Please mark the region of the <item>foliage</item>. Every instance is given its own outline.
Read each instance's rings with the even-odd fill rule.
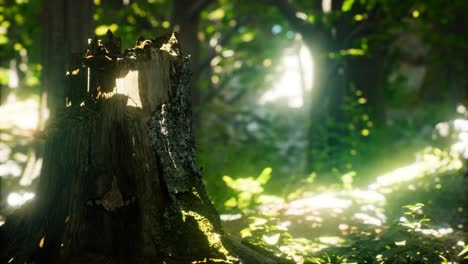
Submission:
[[[224,207],[228,210],[237,209],[245,211],[247,209],[252,209],[259,205],[266,204],[276,203],[280,203],[284,200],[276,196],[268,195],[264,194],[264,190],[263,186],[270,180],[272,169],[268,167],[263,170],[257,178],[250,177],[233,179],[228,176],[223,176],[223,180],[229,188],[230,187],[234,192],[234,195],[224,202]]]
[[[332,263],[389,263],[393,264],[408,263],[447,263],[460,260],[466,254],[460,235],[454,234],[446,234],[444,229],[435,230],[428,217],[421,213],[422,204],[404,206],[404,216],[393,220],[390,225],[377,232],[367,226],[361,225],[345,238],[333,237],[322,237],[312,240],[301,238],[293,238],[287,230],[287,223],[279,223],[277,218],[273,216],[251,217],[249,226],[240,232],[246,243],[262,248],[272,254],[289,258],[299,263],[315,263],[319,264]]]
[[[319,177],[323,174],[330,175],[335,181],[342,175],[354,171],[359,168],[360,161],[364,160],[365,153],[368,153],[369,145],[373,136],[374,125],[368,112],[364,106],[367,101],[361,90],[356,89],[352,86],[348,95],[344,97],[344,101],[342,107],[342,114],[338,117],[329,117],[315,128],[316,132],[322,140],[315,143],[309,151],[314,158],[312,167],[316,168],[316,172]]]
[[[36,21],[40,16],[40,7],[41,1],[2,0],[0,3],[0,88],[4,86],[33,88],[32,91],[37,92],[39,85],[41,65],[40,64],[40,46],[38,45],[40,37],[38,29],[38,23],[33,23],[30,21]],[[30,95],[31,90],[21,89],[21,91],[25,96]],[[12,75],[12,70],[17,75]]]
[[[323,219],[318,209],[312,209],[312,216],[306,211],[311,209],[292,208],[293,204],[298,202],[301,196],[333,191],[314,188],[315,174],[310,175],[301,185],[302,189],[288,196],[290,203],[284,203],[259,206],[255,203],[250,203],[251,209],[242,211],[248,218],[239,232],[246,244],[265,251],[269,254],[288,258],[298,263],[448,263],[462,260],[467,251],[463,249],[463,234],[451,228],[464,220],[449,219],[459,214],[463,201],[454,197],[454,193],[462,194],[464,189],[460,185],[461,167],[456,164],[461,162],[463,150],[457,154],[453,149],[453,140],[442,141],[441,149],[435,147],[426,149],[418,154],[416,161],[428,164],[423,173],[410,170],[378,177],[374,183],[386,184],[385,177],[395,182],[393,187],[381,189],[388,199],[385,204],[385,215],[392,220],[385,221],[383,216],[383,225],[372,220],[373,214],[365,213],[356,213],[358,209],[375,208],[374,205],[364,205],[353,207],[348,212],[344,212],[338,227],[342,232],[338,236],[328,229],[313,229],[314,221],[323,222],[333,222],[330,217]],[[445,138],[457,139],[459,133],[468,127],[462,128],[461,119],[455,125],[450,122],[438,124],[436,132]],[[346,187],[346,179],[353,175],[344,175],[343,183],[346,191],[340,191],[365,201],[370,199],[371,193],[362,192],[362,197],[358,198],[360,192],[353,186]],[[304,200],[309,207],[324,206],[333,202],[332,196],[326,194],[323,199]],[[247,181],[241,179],[234,184],[232,179],[227,181],[241,193],[246,190],[239,187],[241,182],[257,183],[244,185],[261,186],[257,179],[251,178]],[[301,224],[301,220],[286,218],[280,210],[293,211],[306,222]],[[400,209],[394,210],[403,202],[415,202],[419,200],[427,202],[432,205],[426,208],[421,202],[403,206],[403,217]],[[310,235],[304,234],[296,229],[308,222]],[[260,196],[263,188],[251,188],[256,195]],[[426,216],[427,212],[436,215],[437,219],[431,220]],[[443,212],[437,212],[438,205],[445,204]],[[445,128],[455,134],[451,138]],[[403,179],[413,179],[410,183]],[[328,210],[330,215],[335,210]],[[447,176],[447,170],[452,173]],[[380,213],[376,210],[376,217]]]
[[[346,248],[351,251],[346,256],[350,259],[357,261],[359,263],[389,263],[432,263],[436,262],[446,263],[449,261],[455,261],[458,259],[459,249],[454,247],[456,245],[458,237],[454,236],[447,238],[443,233],[444,230],[437,232],[430,223],[430,219],[421,213],[422,204],[403,206],[406,210],[403,217],[392,222],[388,229],[378,236],[362,236],[362,234],[355,234],[351,236],[353,244]]]

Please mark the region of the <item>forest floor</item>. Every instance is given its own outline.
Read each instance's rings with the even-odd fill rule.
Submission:
[[[266,244],[276,245],[283,236],[293,238],[285,244],[303,244],[307,246],[301,249],[314,253],[331,246],[346,245],[347,237],[356,231],[377,235],[385,230],[396,221],[411,221],[404,218],[407,208],[417,208],[416,213],[430,218],[432,228],[426,228],[423,232],[437,237],[441,237],[448,234],[457,234],[463,241],[464,215],[463,209],[465,198],[462,172],[456,169],[445,172],[429,174],[425,177],[397,182],[390,187],[380,188],[375,184],[362,188],[352,188],[345,190],[332,187],[323,187],[311,192],[306,192],[299,198],[279,204],[260,205],[256,211],[249,211],[245,214],[221,215],[226,230],[237,238],[255,236],[255,231],[260,234]],[[402,175],[413,167],[409,166],[398,171]]]
[[[419,231],[427,235],[438,237],[449,235],[456,240],[453,245],[460,251],[464,247],[463,234],[465,191],[463,173],[465,160],[452,148],[459,147],[454,145],[445,150],[434,147],[428,147],[417,154],[414,162],[393,170],[386,174],[375,177],[375,181],[367,186],[338,185],[316,187],[313,182],[303,184],[296,192],[294,198],[282,202],[264,203],[254,208],[247,209],[239,213],[221,215],[226,231],[239,239],[249,239],[269,248],[273,254],[277,250],[301,263],[304,255],[313,255],[328,248],[349,244],[357,230],[370,237],[379,235],[396,222],[409,225],[414,215],[430,217],[431,226],[421,227]],[[2,119],[0,123],[0,226],[3,222],[4,216],[34,196],[34,179],[39,176],[41,164],[40,144],[35,141],[35,129],[38,125],[37,100],[21,100],[10,96],[0,108],[0,115]],[[415,215],[408,214],[409,209]]]
[[[384,235],[391,244],[406,243],[400,227],[415,231],[425,236],[447,242],[453,250],[455,256],[464,249],[466,241],[466,221],[465,217],[466,189],[464,176],[467,162],[466,157],[468,146],[468,120],[459,120],[451,123],[463,127],[454,137],[456,142],[443,149],[429,146],[417,153],[414,162],[395,169],[383,175],[376,176],[374,181],[367,186],[338,185],[316,187],[312,181],[301,186],[294,198],[284,202],[260,205],[254,210],[245,210],[240,214],[226,214],[221,216],[227,231],[234,236],[268,248],[270,252],[292,258],[299,263],[304,263],[305,256],[318,256],[329,248],[350,248],[357,239],[383,240]],[[329,263],[348,263],[337,260]],[[385,249],[391,249],[387,244]],[[415,252],[421,251],[418,247]],[[365,242],[360,245],[365,247]]]

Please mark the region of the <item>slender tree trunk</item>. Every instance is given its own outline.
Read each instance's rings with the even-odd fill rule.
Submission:
[[[463,230],[465,234],[465,237],[468,233],[468,159],[465,159],[465,168],[463,181],[464,187],[464,207],[463,211],[464,219],[463,226]]]
[[[81,1],[71,0],[50,0],[48,1],[43,1],[42,51],[42,64],[43,68],[42,75],[42,84],[48,107],[50,111],[50,116],[54,116],[57,111],[65,106],[65,94],[64,90],[65,84],[65,73],[67,61],[71,54],[85,50],[88,37],[93,35],[93,0],[85,0]]]
[[[199,48],[198,31],[200,20],[200,10],[193,10],[192,8],[197,1],[199,2],[203,0],[194,1],[192,0],[173,0],[172,2],[171,23],[178,35],[181,42],[186,44],[181,51],[185,54],[190,55],[191,59],[191,72],[199,72],[195,69],[199,64],[200,55]],[[201,126],[200,116],[196,113],[199,113],[199,109],[201,104],[200,99],[201,99],[200,92],[197,86],[198,76],[194,76],[191,80],[190,84],[192,88],[192,92],[193,120],[194,127],[198,130]]]
[[[218,214],[205,193],[197,160],[191,124],[190,91],[190,73],[188,60],[182,56],[174,34],[151,41],[144,42],[120,55],[119,41],[109,32],[106,39],[102,40],[103,46],[95,39],[90,45],[84,61],[89,69],[77,66],[68,77],[71,88],[85,91],[68,94],[70,106],[60,111],[48,128],[43,167],[35,200],[13,213],[0,228],[0,262],[23,263],[150,263],[190,263],[195,260],[203,263],[279,263],[271,258],[262,255],[231,239],[223,231]],[[95,91],[97,96],[92,96],[86,90]],[[94,81],[86,78],[94,75]]]
[[[305,41],[306,45],[311,49],[314,55],[314,82],[310,98],[310,110],[309,127],[307,133],[308,146],[306,156],[307,164],[305,169],[307,174],[311,172],[320,170],[321,168],[317,167],[317,152],[322,151],[321,156],[329,155],[328,160],[336,160],[334,151],[325,151],[324,146],[329,150],[339,148],[338,143],[332,135],[337,135],[342,132],[337,130],[331,131],[327,124],[327,120],[332,120],[336,122],[342,122],[342,107],[343,99],[346,93],[346,85],[343,70],[339,60],[330,58],[329,54],[334,51],[334,45],[327,31],[323,30],[321,35],[316,36],[313,40]]]
[[[385,125],[385,111],[384,88],[384,69],[383,60],[381,54],[377,53],[370,56],[363,57],[361,56],[348,59],[347,68],[349,81],[353,83],[357,89],[363,91],[363,95],[367,100],[366,108],[369,112],[371,120],[377,125],[381,126]]]

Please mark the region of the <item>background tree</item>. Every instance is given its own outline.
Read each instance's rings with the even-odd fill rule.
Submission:
[[[43,85],[47,101],[47,105],[53,117],[57,111],[65,106],[65,75],[63,74],[66,70],[67,61],[73,53],[82,52],[86,46],[88,37],[92,35],[94,27],[93,18],[93,0],[87,0],[85,1],[50,1],[44,2],[43,7],[42,49]]]

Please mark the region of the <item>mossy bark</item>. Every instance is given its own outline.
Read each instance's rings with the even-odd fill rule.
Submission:
[[[4,225],[0,227],[0,262],[21,263],[235,263],[277,263],[278,261],[258,253],[229,238],[223,231],[218,214],[205,192],[196,158],[196,153],[190,118],[190,92],[189,87],[190,73],[188,59],[181,55],[175,34],[150,41],[139,41],[136,48],[120,53],[119,41],[110,33],[102,42],[95,39],[90,45],[83,65],[69,71],[68,106],[50,124],[47,130],[46,148],[39,186],[34,200],[8,217]]]

